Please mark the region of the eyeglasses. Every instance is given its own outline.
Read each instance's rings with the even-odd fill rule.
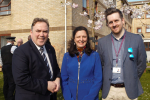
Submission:
[[[133,59],[134,57],[135,56],[131,53],[133,53],[133,49],[132,48],[128,48],[128,52],[130,53],[129,58]]]

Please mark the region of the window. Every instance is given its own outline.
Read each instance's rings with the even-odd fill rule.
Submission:
[[[82,0],[83,7],[83,11],[87,11],[87,4],[86,0]]]
[[[7,15],[11,13],[11,0],[0,0],[0,15]]]
[[[95,3],[95,9],[94,9],[96,14],[97,11],[98,13],[98,5],[97,7],[98,3],[96,1]]]
[[[137,33],[142,33],[142,28],[137,28]]]
[[[148,48],[148,44],[145,44],[145,48]]]
[[[5,46],[7,42],[7,39],[5,38],[10,37],[10,34],[0,34],[0,50],[2,46],[3,48],[4,44]]]
[[[86,11],[88,14],[88,8],[87,10],[88,6],[89,1],[87,0],[82,0],[83,11]]]
[[[145,48],[146,51],[150,51],[150,42],[144,42]]]
[[[150,33],[150,27],[146,27],[146,33]]]
[[[144,41],[145,49],[149,47],[148,46],[149,42],[145,42]]]
[[[86,8],[87,7],[86,2],[86,0],[82,0],[83,6],[83,8]]]
[[[150,14],[146,14],[146,18],[150,18]]]
[[[139,18],[143,18],[140,16],[136,17]]]

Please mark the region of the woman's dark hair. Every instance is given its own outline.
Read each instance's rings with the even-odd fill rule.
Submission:
[[[92,50],[90,46],[89,35],[88,31],[85,27],[81,26],[78,27],[77,26],[73,32],[71,40],[69,42],[68,47],[69,45],[68,51],[70,56],[73,57],[76,55],[74,54],[78,54],[78,51],[75,44],[74,45],[75,34],[79,31],[85,30],[84,31],[86,32],[87,36],[87,42],[85,50],[85,52],[88,56],[89,55],[91,54]]]

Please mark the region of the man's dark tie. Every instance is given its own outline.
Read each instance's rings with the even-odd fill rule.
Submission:
[[[40,52],[43,58],[45,63],[48,68],[50,76],[51,78],[51,71],[47,60],[46,56],[44,52],[44,48],[42,46],[40,49]]]

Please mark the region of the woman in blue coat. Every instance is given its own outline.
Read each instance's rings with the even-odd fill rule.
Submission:
[[[98,96],[102,83],[102,71],[100,58],[98,53],[92,50],[90,47],[89,35],[87,30],[85,27],[79,26],[73,32],[73,36],[69,44],[68,52],[64,54],[64,56],[61,69],[62,86],[62,90],[63,94],[65,100],[98,100]]]

